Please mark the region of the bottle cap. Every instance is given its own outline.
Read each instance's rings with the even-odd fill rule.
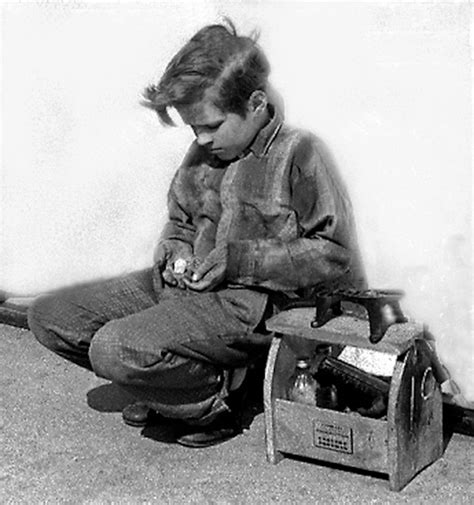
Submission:
[[[299,368],[308,368],[309,366],[309,360],[307,359],[298,359],[297,362],[296,366]]]

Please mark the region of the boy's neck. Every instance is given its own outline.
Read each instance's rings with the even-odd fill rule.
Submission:
[[[243,152],[239,158],[242,158],[246,156],[249,152],[256,139],[260,133],[263,128],[269,123],[273,115],[270,111],[268,105],[264,113],[260,119],[259,118],[258,128],[256,133],[252,140],[247,147]]]
[[[273,114],[270,114],[270,111],[268,106],[267,106],[264,113],[262,117],[260,127],[259,125],[257,136],[261,129],[263,128],[269,123]]]

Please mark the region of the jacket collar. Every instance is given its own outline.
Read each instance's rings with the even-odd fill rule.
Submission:
[[[283,117],[276,107],[269,105],[270,121],[263,127],[261,129],[248,149],[258,158],[260,158],[266,154],[281,127],[283,123]]]

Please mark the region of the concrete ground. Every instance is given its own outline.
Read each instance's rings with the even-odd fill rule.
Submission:
[[[166,504],[271,504],[276,503],[299,504],[398,504],[402,503],[459,504],[474,503],[472,463],[474,451],[473,438],[456,434],[449,441],[444,456],[421,473],[399,493],[391,492],[384,476],[341,469],[292,458],[285,458],[277,465],[268,464],[265,458],[263,413],[257,413],[247,432],[225,443],[208,449],[189,449],[169,442],[171,426],[165,426],[142,430],[123,425],[120,410],[128,401],[117,389],[94,375],[54,356],[39,345],[29,331],[0,324],[0,503],[5,504],[109,504],[161,503]]]

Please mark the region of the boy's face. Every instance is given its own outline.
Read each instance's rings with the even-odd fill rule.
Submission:
[[[215,106],[209,98],[205,98],[196,104],[176,107],[178,112],[185,124],[190,125],[196,136],[197,143],[222,160],[231,160],[239,157],[252,142],[262,125],[260,115],[249,105],[245,118],[237,114],[222,111]]]

